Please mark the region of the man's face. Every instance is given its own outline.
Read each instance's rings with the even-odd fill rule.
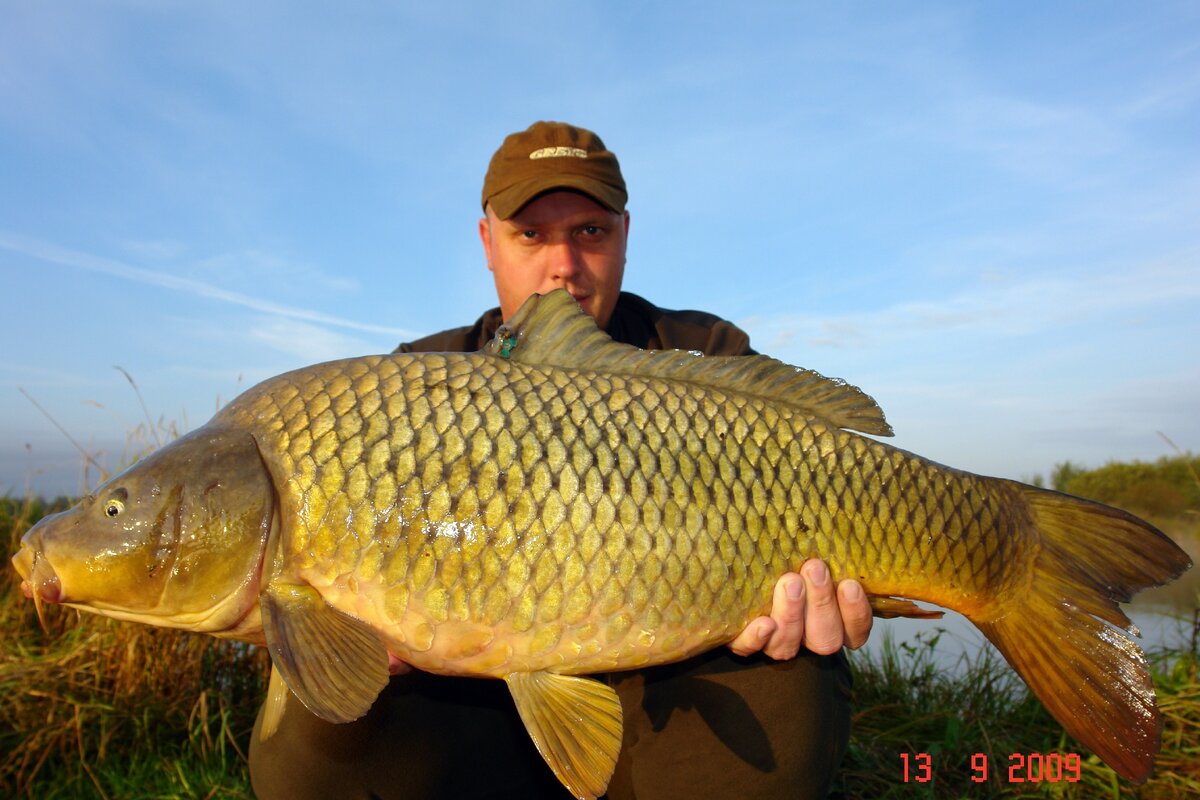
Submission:
[[[543,294],[558,288],[566,288],[586,312],[603,328],[611,318],[620,290],[625,262],[629,214],[615,214],[584,195],[568,191],[555,191],[536,198],[508,220],[500,220],[489,206],[478,227],[489,268],[493,274],[504,319],[509,319],[529,296],[535,293]]]

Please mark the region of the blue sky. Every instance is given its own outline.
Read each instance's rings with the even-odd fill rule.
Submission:
[[[472,321],[495,298],[475,233],[482,173],[503,136],[538,119],[563,119],[595,129],[619,156],[630,188],[632,221],[626,287],[665,306],[709,309],[746,327],[758,349],[857,384],[878,399],[898,433],[893,443],[954,466],[1013,478],[1044,474],[1067,458],[1085,465],[1170,454],[1159,430],[1186,449],[1200,448],[1200,10],[1194,3],[492,3],[349,3],[113,2],[62,4],[7,0],[0,29],[0,338],[0,493],[80,491],[82,458],[26,394],[110,469],[147,441],[141,404],[117,366],[136,380],[151,418],[191,429],[252,382],[316,361],[390,349],[405,338]]]

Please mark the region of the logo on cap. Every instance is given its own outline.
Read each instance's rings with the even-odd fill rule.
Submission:
[[[563,146],[541,148],[529,154],[529,159],[535,159],[565,157],[573,157],[586,159],[588,155],[586,150],[580,148]]]

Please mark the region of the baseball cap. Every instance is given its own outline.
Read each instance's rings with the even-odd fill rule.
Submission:
[[[615,213],[623,213],[628,196],[616,155],[606,149],[600,137],[588,130],[564,123],[539,121],[523,131],[510,134],[492,157],[483,185],[482,202],[484,209],[490,204],[499,219],[508,219],[538,195],[553,189],[572,189],[585,194]]]

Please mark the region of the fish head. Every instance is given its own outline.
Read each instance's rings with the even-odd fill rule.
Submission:
[[[268,540],[277,523],[275,491],[253,437],[244,431],[212,430],[204,427],[162,448],[106,482],[71,509],[43,518],[24,535],[13,563],[22,579],[22,589],[41,609],[43,604],[63,604],[123,620],[235,636],[257,606],[259,586]]]

